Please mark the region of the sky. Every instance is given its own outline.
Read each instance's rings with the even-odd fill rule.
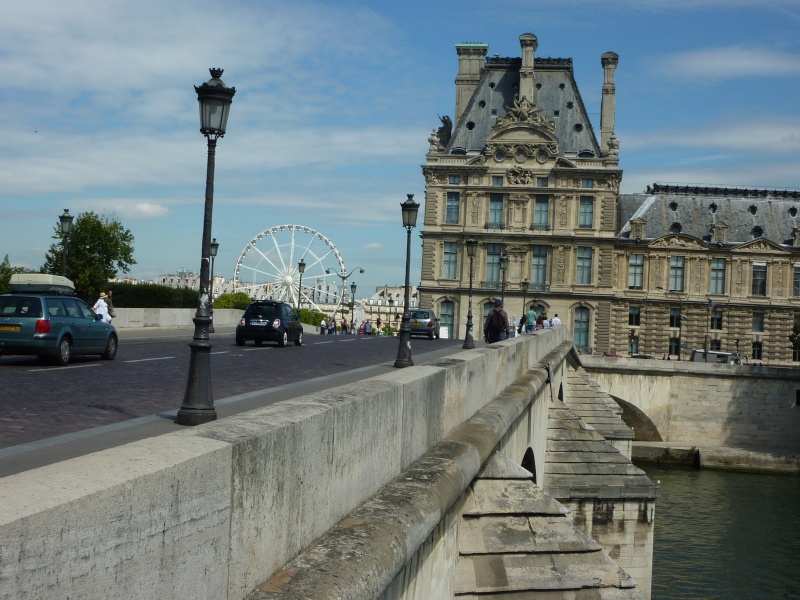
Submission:
[[[519,35],[530,32],[539,38],[538,57],[572,58],[576,79],[597,135],[603,75],[599,57],[609,50],[620,55],[616,76],[616,136],[620,141],[621,192],[637,193],[653,182],[800,189],[800,0],[587,0],[498,3],[469,0],[426,2],[207,0],[81,0],[4,0],[0,28],[0,112],[4,125],[0,143],[0,260],[7,254],[13,265],[36,269],[42,265],[60,214],[68,207],[74,216],[89,210],[116,218],[133,233],[136,263],[127,276],[149,281],[162,274],[200,270],[207,146],[200,132],[195,86],[209,80],[209,67],[224,68],[223,82],[236,88],[226,134],[217,144],[212,235],[220,243],[214,274],[231,278],[242,250],[262,231],[281,225],[302,225],[330,240],[349,271],[355,269],[360,298],[381,285],[403,285],[406,239],[399,206],[411,192],[420,203],[424,197],[423,165],[431,131],[440,125],[439,116],[455,113],[456,43],[488,43],[490,55],[520,57]],[[412,234],[411,283],[419,283],[421,248],[418,229]],[[310,234],[298,233],[294,242],[299,248]]]

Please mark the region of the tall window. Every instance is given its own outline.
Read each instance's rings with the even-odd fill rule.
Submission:
[[[446,211],[446,215],[445,222],[448,224],[459,224],[460,192],[447,192]]]
[[[490,195],[489,212],[489,216],[488,220],[491,226],[502,226],[503,222],[503,194],[494,193]]]
[[[503,186],[503,177],[501,176],[492,176],[491,181],[492,179],[492,186],[497,186],[495,187]]]
[[[594,198],[591,196],[581,196],[579,202],[579,213],[578,224],[579,228],[593,228],[593,216]]]
[[[589,247],[578,247],[577,252],[577,258],[576,281],[577,284],[588,285],[592,283],[592,258],[593,248]]]
[[[679,348],[680,346],[680,339],[675,337],[669,338],[669,355],[678,355],[680,352]]]
[[[752,344],[752,360],[761,360],[762,358],[763,346],[762,342],[754,341]]]
[[[764,312],[754,312],[752,318],[752,332],[764,332]]]
[[[726,260],[722,258],[713,258],[711,262],[711,270],[710,293],[715,294],[725,294]]]
[[[630,336],[629,334],[628,341],[628,351],[629,355],[638,354],[639,352],[639,335]]]
[[[447,339],[454,339],[454,322],[455,304],[451,301],[443,301],[440,306],[440,325],[442,329],[446,327],[447,329]]]
[[[631,254],[629,257],[628,282],[628,288],[631,289],[639,290],[643,289],[643,274],[644,254]]]
[[[496,283],[500,282],[500,258],[502,250],[502,244],[486,244],[486,273],[487,281],[490,282]]]
[[[792,292],[793,297],[800,297],[800,266],[795,265],[793,272],[793,294]]]
[[[442,271],[442,278],[447,279],[457,279],[457,265],[458,243],[454,242],[445,242],[444,245]]]
[[[458,175],[449,175],[449,184],[453,185],[457,185],[460,184],[460,176]]]
[[[669,291],[678,291],[680,292],[684,291],[684,270],[685,258],[681,256],[672,256],[670,260],[669,287]]]
[[[543,286],[546,284],[547,270],[547,246],[541,245],[533,245],[532,260],[531,283],[535,285]]]
[[[629,326],[639,326],[640,324],[641,307],[635,306],[637,307],[631,306],[629,309]]]
[[[722,330],[722,324],[723,318],[721,310],[716,309],[711,311],[710,320],[710,328],[713,330]]]
[[[581,187],[585,189],[590,189],[594,188],[594,180],[592,179],[588,179],[584,178],[583,180],[582,178],[582,185]]]
[[[710,343],[710,350],[715,351],[720,351],[721,349],[721,340],[711,340]]]
[[[681,326],[681,319],[682,319],[680,307],[670,307],[669,327],[677,328]]]
[[[537,187],[548,187],[548,178],[546,177],[537,177]]]
[[[534,225],[544,226],[549,225],[549,196],[545,195],[537,194],[535,199],[534,218]]]
[[[766,281],[767,269],[766,264],[753,264],[752,283],[752,295],[757,296],[766,296]]]
[[[575,345],[581,347],[587,347],[589,344],[589,309],[584,307],[580,307],[575,310],[574,337],[573,341]]]

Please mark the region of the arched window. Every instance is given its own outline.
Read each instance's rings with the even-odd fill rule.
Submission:
[[[440,306],[440,325],[442,329],[445,327],[447,328],[447,339],[454,339],[454,322],[455,304],[451,301],[443,301]]]
[[[581,348],[585,348],[589,346],[589,328],[590,312],[588,308],[580,307],[575,310],[574,317],[574,327],[573,340],[575,345]]]

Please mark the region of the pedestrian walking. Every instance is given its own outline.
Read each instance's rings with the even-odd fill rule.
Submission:
[[[497,298],[494,303],[494,307],[488,314],[484,323],[484,341],[489,344],[507,339],[509,331],[509,326],[508,315],[503,309],[503,301]]]

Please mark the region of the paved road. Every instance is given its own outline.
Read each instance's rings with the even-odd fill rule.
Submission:
[[[175,429],[174,416],[182,401],[189,367],[191,329],[178,332],[160,332],[160,339],[153,339],[153,334],[122,331],[119,351],[115,361],[104,361],[94,357],[79,357],[67,367],[53,367],[29,357],[0,357],[0,476]],[[390,371],[397,354],[398,338],[383,337],[306,335],[304,345],[279,348],[274,345],[236,347],[231,331],[214,334],[211,358],[213,395],[220,418],[288,398]],[[416,365],[460,350],[460,340],[428,340],[415,338],[411,343]]]

